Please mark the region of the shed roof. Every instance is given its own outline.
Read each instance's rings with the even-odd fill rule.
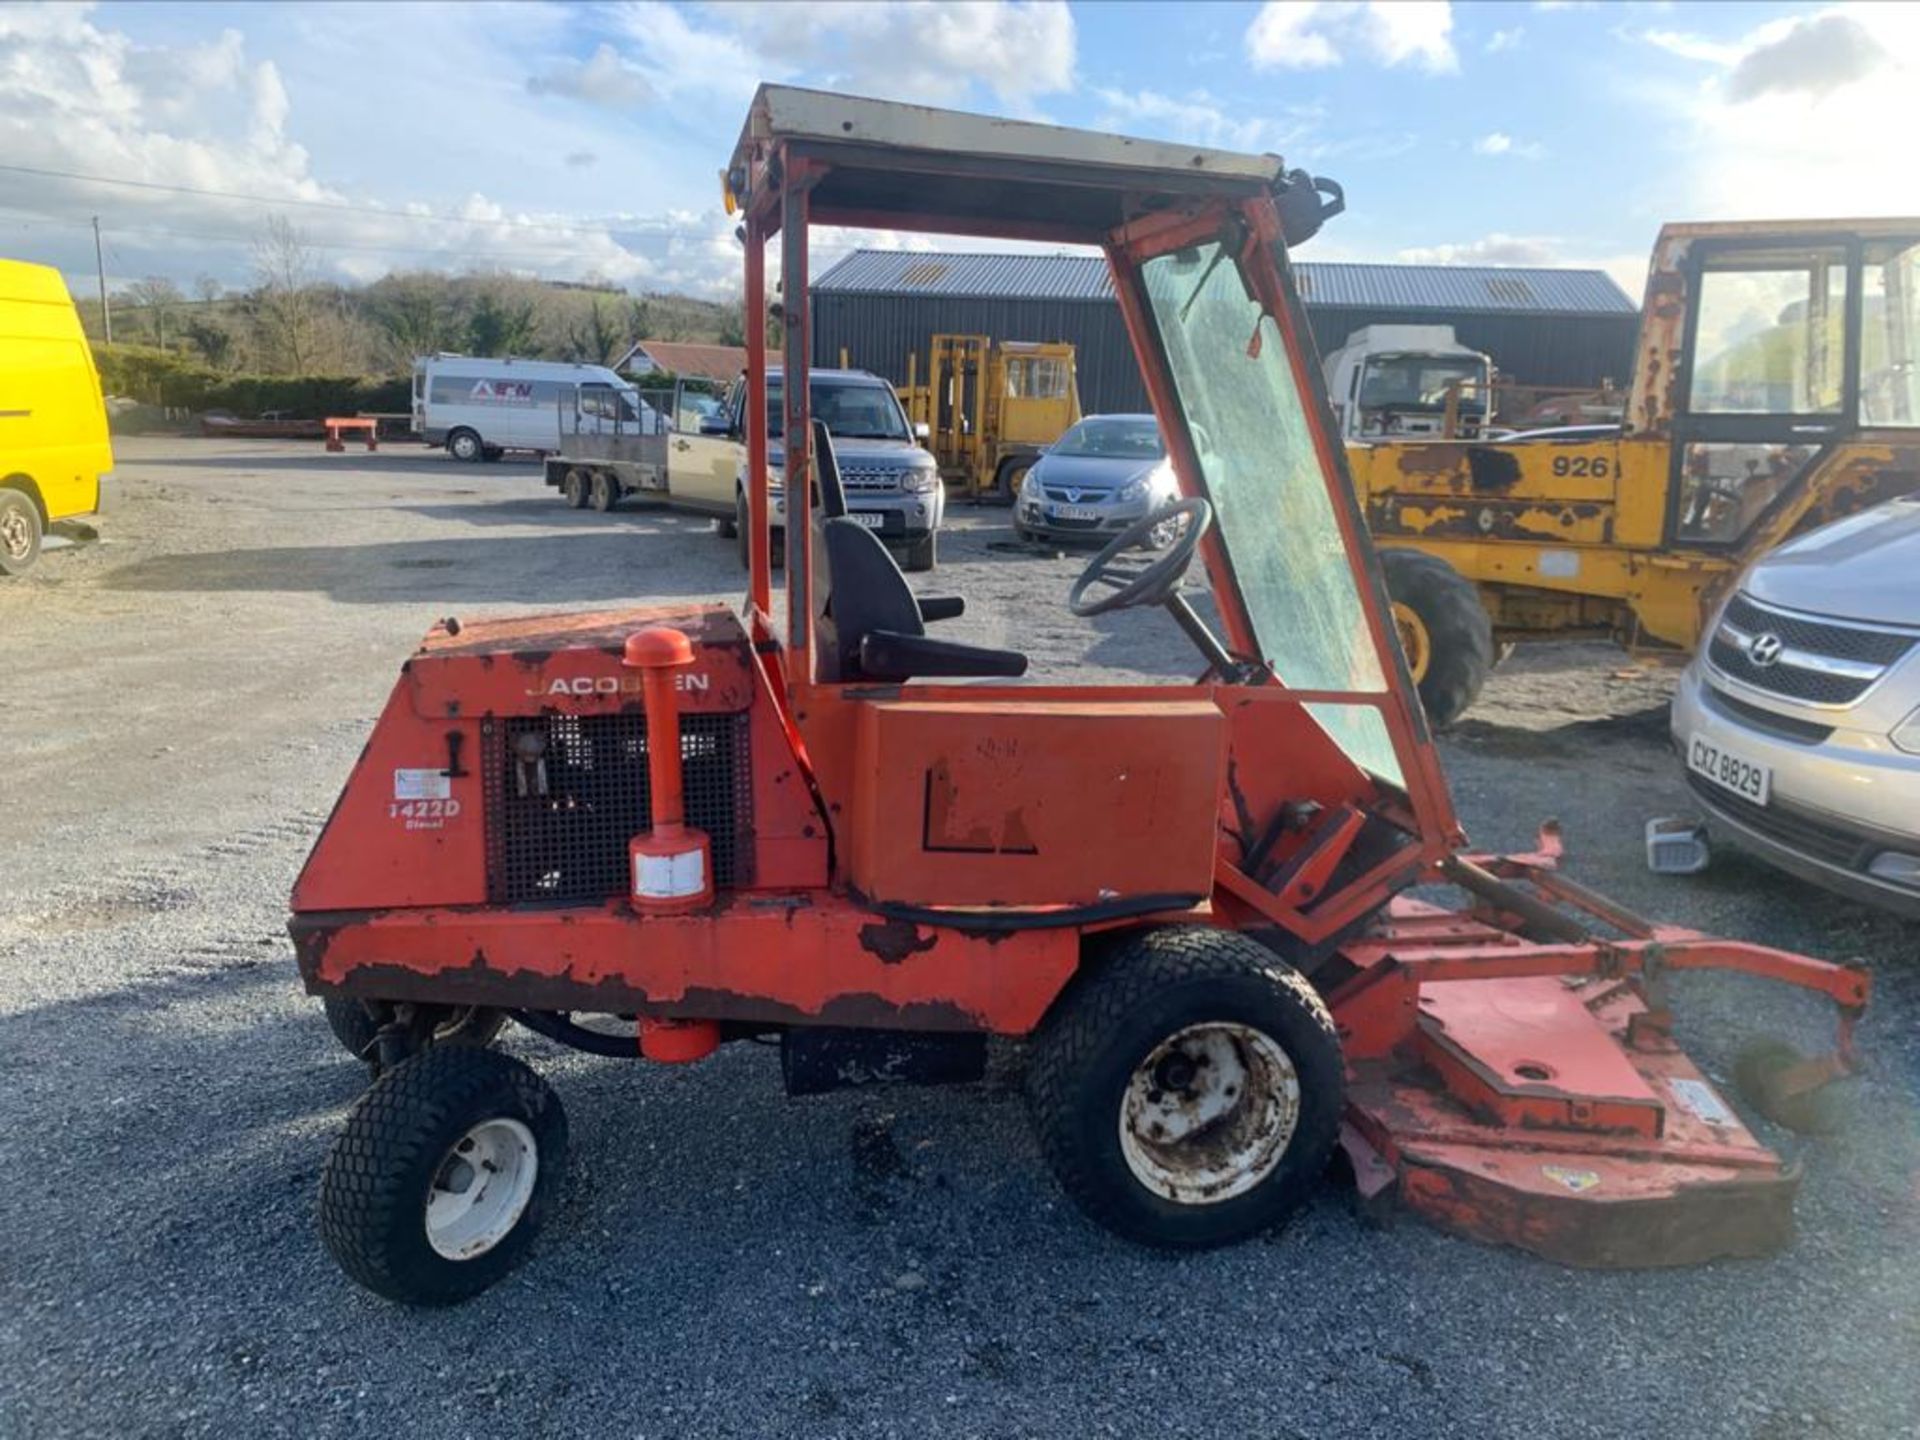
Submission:
[[[1306,262],[1294,266],[1304,301],[1316,307],[1554,314],[1634,314],[1635,304],[1603,270],[1538,267],[1484,267]],[[1104,259],[1096,255],[1055,255],[860,249],[848,254],[811,283],[815,293],[1100,301],[1112,298],[1112,288]]]

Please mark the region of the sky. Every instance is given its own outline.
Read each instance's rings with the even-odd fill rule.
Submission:
[[[327,276],[366,281],[396,269],[495,270],[720,297],[738,292],[741,264],[717,183],[757,82],[777,81],[1241,150],[1268,151],[1344,184],[1349,210],[1300,251],[1302,259],[1604,266],[1637,302],[1652,239],[1663,220],[1920,213],[1920,171],[1908,139],[1920,126],[1920,4],[1054,3],[1050,0],[908,3],[66,4],[0,2],[0,255],[58,265],[81,294],[94,286],[93,215],[99,217],[110,284],[151,276],[245,285],[252,241],[271,214],[295,223]],[[857,243],[929,244],[924,238],[841,235],[815,241],[816,267]]]

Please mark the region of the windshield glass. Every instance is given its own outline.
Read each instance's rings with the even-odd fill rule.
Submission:
[[[1484,366],[1474,357],[1443,358],[1412,356],[1377,357],[1367,362],[1359,402],[1363,407],[1393,407],[1439,411],[1447,407],[1449,387],[1457,384],[1460,407],[1483,407]]]
[[[832,436],[845,439],[909,440],[912,434],[890,388],[881,384],[829,379],[812,379],[809,386],[812,418],[825,421]],[[783,436],[783,389],[780,377],[770,377],[768,384],[768,422],[770,439]]]
[[[1108,416],[1087,418],[1068,430],[1050,449],[1056,455],[1149,460],[1164,457],[1165,448],[1153,417]]]
[[[1188,419],[1219,532],[1263,655],[1285,684],[1295,688],[1379,692],[1386,689],[1383,665],[1367,630],[1353,565],[1339,532],[1332,497],[1316,456],[1305,410],[1278,326],[1247,293],[1232,258],[1211,243],[1151,259],[1141,271],[1182,408]],[[1382,713],[1363,705],[1309,704],[1310,712],[1355,762],[1397,785],[1402,779]]]

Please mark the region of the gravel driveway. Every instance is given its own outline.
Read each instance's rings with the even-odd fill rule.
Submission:
[[[1465,822],[1480,845],[1525,847],[1539,818],[1562,819],[1578,877],[1660,917],[1872,965],[1879,986],[1846,1132],[1815,1143],[1767,1132],[1805,1162],[1798,1242],[1779,1258],[1668,1273],[1580,1273],[1440,1235],[1416,1222],[1368,1229],[1332,1185],[1281,1234],[1224,1252],[1174,1259],[1128,1247],[1079,1219],[1041,1166],[1009,1075],[978,1087],[782,1098],[776,1052],[740,1045],[682,1071],[579,1056],[518,1031],[506,1043],[553,1078],[569,1110],[576,1163],[563,1206],[529,1266],[453,1312],[408,1313],[345,1282],[317,1243],[312,1202],[324,1147],[363,1080],[297,987],[283,925],[288,887],[411,646],[436,617],[739,594],[733,548],[690,519],[565,511],[527,465],[463,466],[410,448],[347,456],[269,443],[128,440],[97,545],[52,552],[29,579],[0,585],[0,1082],[0,1435],[806,1436],[1883,1436],[1920,1434],[1920,933],[1723,853],[1704,877],[1661,881],[1643,871],[1640,830],[1648,815],[1688,809],[1664,743],[1665,676],[1634,671],[1605,647],[1539,647],[1514,657],[1444,752]],[[962,510],[944,542],[938,588],[968,595],[964,637],[1029,649],[1038,679],[1191,674],[1199,664],[1163,615],[1074,622],[1061,603],[1079,560],[1019,554],[1002,545],[1004,512]],[[1819,1045],[1829,1019],[1814,1002],[1733,977],[1696,976],[1679,986],[1684,1038],[1714,1074],[1759,1031]]]

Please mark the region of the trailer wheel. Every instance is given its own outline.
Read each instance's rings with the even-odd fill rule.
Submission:
[[[320,1182],[319,1223],[324,1245],[348,1276],[375,1293],[406,1304],[444,1305],[472,1297],[523,1261],[560,1188],[566,1161],[567,1125],[558,1097],[530,1067],[497,1051],[457,1046],[426,1050],[381,1077],[357,1102],[327,1157]]]
[[[479,462],[484,458],[486,449],[477,433],[469,429],[461,428],[449,433],[446,442],[446,449],[452,457],[463,462]]]
[[[576,467],[567,471],[563,481],[562,490],[563,496],[568,507],[574,509],[586,508],[589,497],[589,489],[588,478],[584,472]]]
[[[604,513],[614,510],[618,502],[618,491],[612,478],[607,472],[597,471],[592,474],[590,486],[590,503],[595,510]]]
[[[908,572],[928,572],[934,570],[937,564],[938,532],[934,531],[911,541],[907,545],[904,569]]]
[[[22,576],[35,565],[41,553],[43,529],[39,510],[32,497],[19,490],[0,487],[0,576]]]
[[[1144,932],[1127,939],[1099,966],[1075,980],[1034,1037],[1028,1071],[1029,1098],[1040,1146],[1062,1187],[1088,1217],[1125,1238],[1165,1248],[1201,1248],[1233,1242],[1277,1225],[1303,1202],[1325,1168],[1339,1125],[1345,1082],[1340,1047],[1328,1009],[1306,980],[1260,945],[1233,932],[1189,926]]]
[[[359,1001],[344,996],[328,995],[323,998],[323,1011],[328,1025],[337,1040],[350,1055],[367,1062],[375,1074],[379,1074],[379,1062],[373,1046],[381,1024]],[[504,1028],[508,1019],[503,1011],[481,1006],[451,1007],[431,1031],[428,1044],[463,1044],[483,1047],[493,1044]]]
[[[1401,645],[1430,723],[1437,729],[1446,729],[1471,706],[1483,687],[1495,658],[1491,622],[1474,586],[1444,559],[1418,551],[1389,548],[1379,552]]]

